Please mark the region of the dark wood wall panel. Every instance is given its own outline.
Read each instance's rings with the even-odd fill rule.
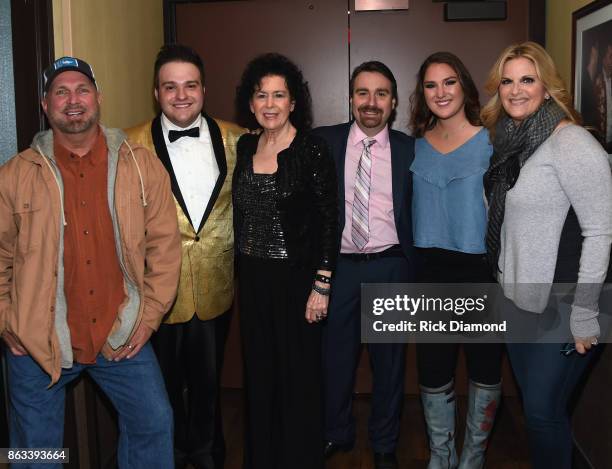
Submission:
[[[52,1],[48,0],[29,1],[25,0],[11,0],[12,37],[16,120],[18,150],[22,151],[30,145],[33,137],[37,132],[46,128],[46,119],[40,105],[43,94],[42,71],[54,61]]]
[[[347,0],[256,0],[245,1],[176,4],[176,27],[177,41],[194,47],[204,59],[206,71],[206,109],[211,115],[230,120],[234,118],[233,104],[236,86],[247,62],[259,54],[267,52],[279,52],[293,59],[301,68],[310,86],[317,125],[336,123],[347,119],[348,88],[347,21]]]
[[[398,82],[399,104],[397,117],[394,127],[399,130],[407,131],[409,116],[409,97],[414,87],[419,66],[427,56],[434,52],[444,50],[454,53],[463,61],[472,75],[481,94],[481,103],[486,102],[486,97],[483,93],[483,85],[489,69],[501,51],[511,43],[528,40],[529,0],[512,0],[508,2],[508,19],[504,21],[444,22],[444,3],[435,3],[430,0],[411,0],[409,10],[403,11],[375,12],[356,12],[351,15],[351,39],[350,58],[351,68],[364,61],[374,59],[381,60],[391,68]]]
[[[541,1],[515,0],[508,2],[508,19],[504,21],[443,22],[443,3],[426,0],[411,0],[409,11],[353,12],[354,0],[244,0],[236,1],[179,2],[173,5],[177,41],[191,45],[203,56],[207,70],[207,87],[206,106],[209,113],[227,119],[233,119],[233,102],[235,87],[246,62],[259,53],[274,51],[286,54],[299,64],[311,86],[316,125],[324,125],[348,119],[348,77],[351,68],[366,60],[375,59],[384,61],[393,71],[399,84],[400,100],[395,128],[405,130],[408,122],[408,99],[415,83],[415,75],[419,65],[426,56],[435,51],[448,50],[462,58],[472,73],[481,93],[488,70],[501,50],[511,43],[525,40],[536,31],[543,32],[541,21],[530,17]],[[350,22],[351,45],[349,49],[347,28]],[[483,103],[487,96],[480,96]]]

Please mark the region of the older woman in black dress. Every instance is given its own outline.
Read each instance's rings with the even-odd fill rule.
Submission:
[[[239,297],[247,402],[245,469],[322,469],[324,465],[323,453],[321,385],[321,320],[326,317],[332,272],[337,251],[337,185],[334,165],[324,141],[309,133],[312,120],[310,94],[299,69],[285,57],[277,54],[265,54],[248,63],[237,92],[237,107],[247,127],[262,129],[260,133],[245,134],[239,141],[233,184],[235,237],[239,254]]]

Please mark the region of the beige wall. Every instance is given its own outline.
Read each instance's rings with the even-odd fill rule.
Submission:
[[[154,116],[152,89],[153,84],[152,73],[155,56],[163,42],[163,0],[53,0],[55,56],[72,55],[84,59],[92,66],[103,95],[102,114],[102,121],[105,125],[113,127],[129,127]]]
[[[547,10],[546,39],[547,50],[551,55],[557,66],[568,87],[571,87],[571,78],[572,74],[571,67],[572,35],[572,13],[582,7],[592,2],[594,0],[547,0],[546,6]]]

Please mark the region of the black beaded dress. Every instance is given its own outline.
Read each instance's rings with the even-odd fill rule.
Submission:
[[[246,134],[238,144],[238,160],[233,183],[235,233],[238,255],[238,291],[247,401],[246,435],[244,469],[324,469],[321,364],[321,323],[309,324],[305,318],[306,305],[311,289],[318,260],[309,265],[295,262],[295,256],[289,248],[288,238],[296,229],[286,222],[278,206],[291,207],[294,194],[281,192],[277,179],[290,177],[289,187],[300,187],[300,192],[312,192],[313,201],[322,194],[329,198],[329,206],[335,205],[335,174],[330,156],[325,152],[323,164],[330,175],[323,185],[309,189],[312,179],[304,172],[285,171],[295,160],[309,157],[303,146],[312,143],[310,139],[298,135],[289,148],[278,154],[279,168],[275,174],[254,174],[252,158],[256,150],[258,136]],[[336,223],[337,212],[319,215],[327,224]],[[311,255],[316,256],[317,249]]]

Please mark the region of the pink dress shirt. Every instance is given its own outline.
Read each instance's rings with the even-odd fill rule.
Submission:
[[[395,224],[392,193],[392,184],[391,149],[389,139],[389,132],[387,126],[373,137],[376,141],[371,147],[372,162],[369,207],[369,240],[362,251],[357,248],[351,238],[354,188],[359,160],[363,150],[363,139],[368,138],[355,122],[350,129],[346,148],[344,176],[345,180],[345,223],[341,243],[341,253],[368,253],[379,252],[399,243]]]

